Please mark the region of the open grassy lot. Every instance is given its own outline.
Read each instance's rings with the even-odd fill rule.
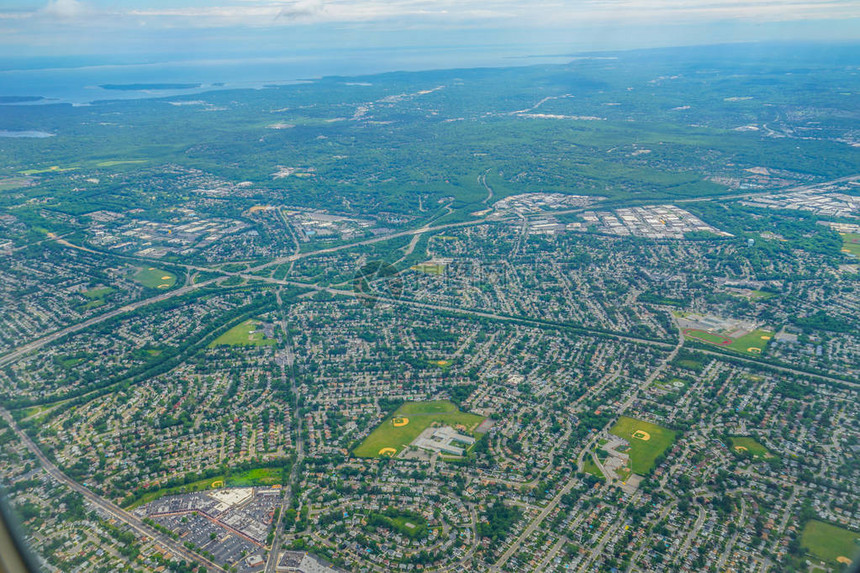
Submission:
[[[676,437],[676,432],[658,425],[628,417],[622,416],[610,430],[611,433],[626,440],[631,444],[628,453],[632,472],[641,475],[646,475],[653,467],[657,457],[670,447]]]
[[[696,329],[686,329],[684,332],[687,337],[696,339],[708,343],[718,345],[728,345],[732,343],[732,339],[727,337]]]
[[[728,346],[728,348],[747,354],[761,354],[764,350],[766,346],[773,336],[774,332],[758,329],[757,330],[733,340]]]
[[[749,437],[730,437],[732,450],[739,452],[744,451],[749,453],[753,458],[760,459],[769,458],[773,456],[768,449],[754,439]]]
[[[676,361],[677,365],[688,370],[691,370],[695,372],[701,372],[705,366],[700,361],[689,359],[681,359]]]
[[[100,288],[94,288],[83,292],[82,295],[91,300],[97,299],[101,299],[115,290],[111,287],[102,287]]]
[[[860,532],[853,531],[820,521],[812,520],[805,525],[800,544],[816,557],[831,564],[838,565],[844,565],[846,560],[852,559],[860,548]]]
[[[56,166],[56,165],[45,168],[38,168],[20,171],[19,173],[26,175],[34,175],[46,173],[71,171],[79,168],[75,166],[65,167]]]
[[[841,234],[843,244],[842,249],[843,252],[854,255],[856,257],[860,257],[860,234],[852,233]]]
[[[77,307],[78,311],[86,310],[104,305],[106,302],[104,298],[116,290],[110,287],[102,287],[88,290],[82,293],[87,300],[87,302]]]
[[[767,300],[777,295],[771,292],[759,290],[753,290],[749,299],[758,301],[761,300]]]
[[[591,455],[587,455],[584,461],[583,468],[584,472],[592,475],[596,477],[601,479],[605,479],[605,476],[595,462]]]
[[[454,427],[461,425],[471,432],[486,418],[475,414],[461,412],[451,401],[443,401],[413,402],[405,403],[379,425],[353,452],[357,457],[378,457],[383,455],[394,456],[415,439],[425,429],[435,422]],[[474,436],[480,439],[480,434]]]
[[[172,287],[176,284],[176,275],[167,271],[153,267],[140,268],[134,275],[134,280],[146,287],[158,289],[168,289]]]
[[[263,332],[257,331],[261,323],[257,320],[249,319],[227,331],[215,340],[208,346],[213,347],[221,345],[240,346],[264,346],[276,344],[276,339],[266,338]]]
[[[95,163],[99,167],[111,167],[120,165],[135,164],[139,164],[146,163],[148,160],[107,160]]]
[[[367,521],[369,526],[376,527],[384,527],[390,529],[392,532],[401,534],[413,539],[420,539],[427,536],[428,532],[428,528],[426,519],[416,512],[399,510],[390,506],[382,512],[370,512]]]
[[[33,180],[27,177],[0,177],[0,191],[6,191],[31,185]]]
[[[277,468],[255,468],[226,478],[226,483],[232,486],[239,487],[246,487],[260,485],[274,485],[280,483],[281,477],[281,470]]]
[[[426,262],[424,263],[420,263],[411,267],[411,269],[424,273],[433,275],[438,276],[444,274],[446,267],[446,263],[436,263]]]
[[[275,485],[281,483],[282,473],[279,468],[255,468],[227,476],[221,475],[199,480],[186,485],[160,489],[146,493],[127,506],[128,510],[161,498],[162,496],[227,487],[243,487]]]

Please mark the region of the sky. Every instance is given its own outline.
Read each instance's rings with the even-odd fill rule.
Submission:
[[[0,60],[35,58],[60,62],[65,58],[88,57],[96,61],[148,61],[216,58],[273,57],[287,53],[365,49],[468,49],[475,46],[521,46],[523,54],[562,53],[664,46],[751,41],[860,41],[860,0],[305,0],[0,0]]]

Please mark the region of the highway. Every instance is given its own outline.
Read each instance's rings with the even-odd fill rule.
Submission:
[[[436,225],[430,223],[418,228],[307,252],[296,252],[240,272],[227,272],[215,269],[190,265],[177,265],[192,271],[218,272],[221,276],[195,284],[190,284],[134,302],[55,331],[17,347],[0,356],[0,366],[8,365],[37,350],[68,335],[85,330],[103,322],[159,302],[184,295],[202,288],[216,285],[227,276],[236,276],[251,281],[277,285],[304,288],[339,296],[359,296],[350,290],[254,275],[254,271],[304,259],[404,237],[413,237],[412,247],[421,235],[448,229],[512,221],[508,218],[489,220],[481,218],[460,222]],[[616,413],[621,414],[631,406],[643,389],[648,387],[675,358],[686,341],[680,328],[677,343],[658,341],[620,333],[612,333],[581,326],[550,322],[524,316],[509,316],[493,312],[419,301],[378,296],[373,299],[380,302],[436,311],[451,312],[474,317],[541,327],[570,328],[578,333],[649,345],[671,351],[640,385],[631,391]],[[138,535],[152,539],[165,550],[186,560],[199,562],[211,571],[224,571],[220,566],[189,550],[180,543],[148,526],[135,516],[94,493],[65,474],[43,454],[37,445],[20,428],[7,410],[0,407],[0,413],[49,475],[82,495],[90,503],[133,529]],[[266,573],[275,572],[284,523],[283,515],[290,503],[292,490],[298,483],[298,469],[304,456],[301,434],[301,420],[295,408],[296,458],[281,506],[281,518],[278,522],[265,569]],[[821,374],[815,374],[726,352],[697,348],[696,352],[772,370],[857,388],[860,384]],[[541,524],[576,483],[576,478],[571,478],[511,544],[492,568],[498,570],[516,553],[520,546]],[[709,200],[739,199],[768,194],[796,192],[817,187],[820,183],[773,191],[717,197],[683,199],[675,203]],[[64,246],[101,254],[58,237],[51,238]],[[562,545],[560,540],[541,565],[549,562]],[[859,180],[860,174],[827,182],[832,183]],[[786,510],[778,530],[784,530],[788,517]],[[581,452],[588,452],[596,439],[596,434]],[[290,366],[291,385],[295,396],[295,380]],[[288,331],[285,317],[280,322],[285,335]],[[483,178],[481,182],[487,189],[490,199],[493,193]],[[793,489],[789,507],[795,502],[797,492]],[[702,511],[693,531],[701,527]],[[292,366],[292,350],[286,349],[287,355]],[[472,507],[473,524],[478,518]],[[685,547],[691,542],[688,535]],[[721,556],[722,563],[728,555]]]
[[[53,332],[47,335],[15,348],[0,357],[0,366],[6,365],[43,346],[70,334],[100,323],[112,318],[167,299],[186,294],[192,291],[214,283],[220,278],[216,278],[196,284],[186,286],[149,298],[140,300]]]
[[[178,542],[145,524],[139,518],[97,495],[65,474],[45,456],[33,441],[19,427],[12,416],[6,409],[0,408],[0,414],[27,448],[34,454],[45,471],[52,477],[80,494],[90,503],[117,520],[125,523],[133,529],[138,536],[151,539],[166,551],[174,554],[187,561],[200,563],[210,571],[225,571],[222,567],[199,555],[189,550],[185,546]]]

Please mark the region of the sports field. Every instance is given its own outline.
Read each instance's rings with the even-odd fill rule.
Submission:
[[[167,271],[153,267],[145,267],[139,269],[134,276],[134,280],[146,287],[165,290],[173,287],[176,283],[176,275]]]
[[[434,422],[454,427],[462,424],[470,434],[485,419],[483,416],[459,411],[455,404],[446,400],[422,402],[409,402],[402,405],[391,415],[384,420],[353,452],[357,457],[371,458],[385,456],[394,457],[417,437],[420,433]],[[480,439],[480,433],[473,436]]]
[[[774,332],[758,329],[750,333],[735,339],[729,344],[728,348],[741,352],[749,354],[761,354],[766,346],[773,336]]]
[[[842,247],[842,252],[854,255],[856,257],[860,257],[860,234],[854,233],[845,233],[841,235],[843,244]]]
[[[272,345],[276,343],[275,339],[265,337],[264,333],[257,331],[261,323],[258,320],[250,319],[227,331],[211,343],[209,346],[213,347],[221,345],[240,346],[263,346]]]
[[[671,446],[676,436],[676,432],[658,425],[628,417],[622,416],[609,432],[626,440],[630,443],[630,448],[627,453],[630,459],[630,467],[633,473],[640,475],[647,475],[654,465],[656,458]]]
[[[695,339],[710,344],[721,346],[745,354],[758,355],[762,354],[769,341],[772,339],[774,332],[761,329],[757,329],[744,335],[734,339],[729,337],[697,329],[685,329],[684,333],[688,338]]]
[[[739,452],[746,452],[756,459],[772,458],[773,456],[766,447],[759,443],[755,439],[748,437],[730,437],[732,450]]]
[[[855,556],[860,549],[860,533],[816,520],[807,522],[802,534],[801,545],[817,558],[838,566],[844,564]]]

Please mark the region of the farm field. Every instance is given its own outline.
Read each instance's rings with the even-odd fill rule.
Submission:
[[[753,458],[757,459],[772,458],[773,456],[766,447],[761,444],[754,439],[749,437],[731,437],[731,446],[734,451],[739,452],[745,451],[749,453]]]
[[[812,520],[807,523],[802,533],[801,546],[805,548],[814,556],[833,565],[843,565],[850,561],[860,549],[860,532],[851,531],[828,523]]]
[[[633,473],[640,475],[647,475],[654,466],[656,458],[669,448],[675,439],[676,432],[658,425],[628,417],[622,416],[610,430],[612,434],[627,440],[630,444],[630,448],[627,453],[630,458],[630,467]]]
[[[266,338],[264,333],[257,331],[261,323],[257,320],[249,319],[227,331],[211,343],[209,346],[213,347],[221,345],[240,346],[264,346],[276,344],[276,340],[271,338]]]
[[[168,271],[152,267],[138,269],[133,278],[139,283],[148,288],[163,289],[168,289],[173,287],[176,283],[176,275]]]
[[[394,413],[389,416],[353,451],[357,457],[379,457],[384,455],[395,457],[425,429],[435,422],[451,426],[463,425],[471,433],[485,418],[479,415],[459,411],[455,404],[446,400],[423,402],[411,402],[401,405]]]

